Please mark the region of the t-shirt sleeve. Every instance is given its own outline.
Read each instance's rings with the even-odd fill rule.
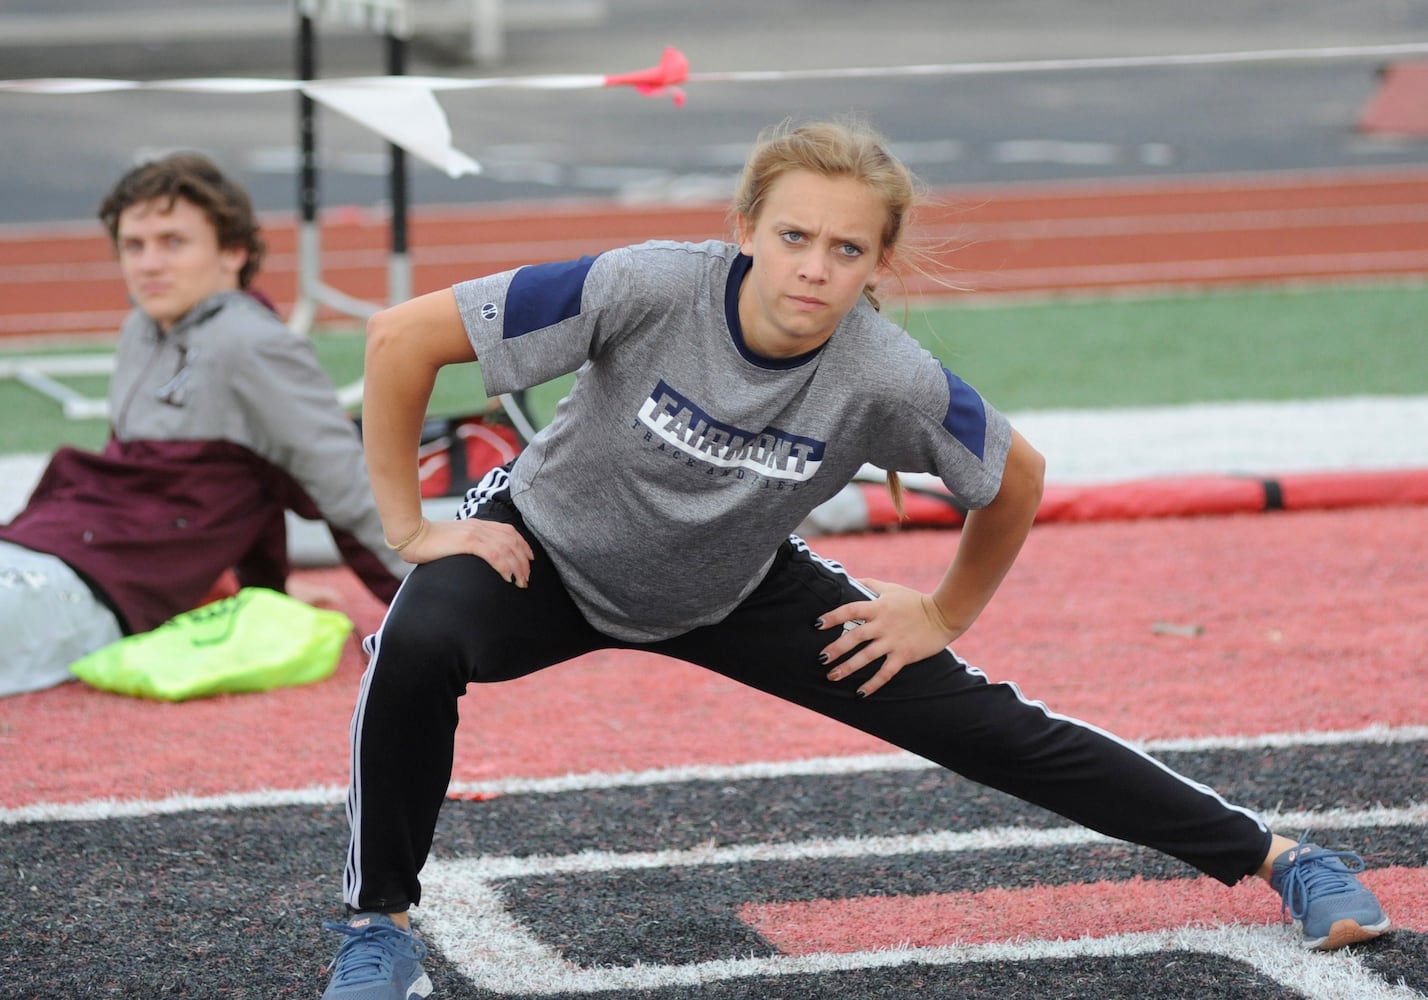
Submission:
[[[896,404],[898,412],[888,414],[889,427],[901,424],[904,433],[890,435],[876,448],[878,465],[891,471],[935,473],[960,502],[972,509],[987,506],[998,494],[1011,439],[1011,423],[970,385],[929,355],[918,369],[906,393]]]
[[[466,332],[479,361],[487,396],[518,391],[572,372],[601,351],[607,331],[617,330],[626,315],[634,284],[628,249],[566,261],[532,265],[454,285],[454,292]]]

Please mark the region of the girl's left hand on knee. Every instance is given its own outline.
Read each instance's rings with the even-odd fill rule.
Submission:
[[[859,686],[856,694],[866,698],[887,683],[908,664],[927,658],[943,650],[956,637],[941,619],[930,596],[898,584],[865,579],[862,584],[878,595],[872,599],[852,602],[830,610],[814,626],[824,631],[839,630],[839,636],[820,652],[820,663],[834,664],[827,676],[830,681],[841,681],[882,657],[882,663],[872,677]]]

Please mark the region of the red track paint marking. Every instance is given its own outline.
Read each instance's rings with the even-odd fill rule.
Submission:
[[[1230,889],[1208,878],[1156,882],[1136,878],[1125,881],[905,897],[884,897],[743,906],[739,917],[785,955],[862,952],[889,948],[987,944],[1001,941],[1094,938],[1188,927],[1273,924],[1281,921],[1277,897],[1255,878]],[[1428,914],[1420,904],[1428,893],[1428,870],[1389,867],[1365,873],[1364,878],[1399,928],[1420,932],[1428,930]]]

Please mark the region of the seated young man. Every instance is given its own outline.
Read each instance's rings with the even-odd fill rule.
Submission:
[[[386,545],[367,479],[360,438],[307,340],[289,331],[265,299],[249,289],[265,252],[249,196],[214,164],[198,154],[181,153],[136,167],[119,179],[100,207],[134,308],[120,330],[109,394],[111,436],[100,453],[65,447],[55,452],[24,508],[0,532],[0,633],[7,637],[7,653],[0,661],[0,695],[45,688],[70,678],[69,663],[127,634],[146,631],[199,604],[223,572],[233,568],[240,585],[284,589],[289,569],[285,511],[326,522],[345,561],[376,596],[390,602],[408,566]]]

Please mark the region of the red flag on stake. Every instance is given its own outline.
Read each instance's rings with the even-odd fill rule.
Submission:
[[[604,87],[631,86],[644,96],[655,97],[670,93],[675,107],[682,107],[685,101],[685,92],[673,85],[687,81],[689,70],[689,59],[679,50],[673,47],[666,47],[657,66],[624,74],[607,75],[604,79]]]

